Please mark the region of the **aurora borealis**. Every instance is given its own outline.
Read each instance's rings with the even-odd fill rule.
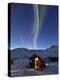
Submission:
[[[35,23],[33,24],[35,24],[34,27],[33,31],[34,33],[34,48],[38,47],[36,45],[37,38],[38,36],[39,24],[39,14],[38,5],[36,3],[34,6],[33,4],[34,11],[34,15],[35,13],[34,18]]]
[[[51,6],[45,5],[29,4],[11,3],[11,9],[10,13],[11,11],[11,17],[10,15],[11,19],[11,47],[10,47],[11,49],[16,48],[21,48],[36,49],[44,49],[51,46],[52,45],[58,45],[58,6]]]
[[[40,13],[42,14],[40,15],[39,16],[39,12],[38,5],[36,4],[32,5],[34,6],[34,15],[35,13],[34,17],[35,23],[33,33],[34,31],[34,48],[37,48],[36,44],[37,42],[38,35],[41,30],[42,25],[43,23],[44,17],[46,10],[46,6],[42,6],[41,9],[42,9]],[[38,17],[40,16],[40,18]],[[40,25],[39,26],[39,24],[40,24]],[[40,27],[40,28],[39,29],[39,27]]]

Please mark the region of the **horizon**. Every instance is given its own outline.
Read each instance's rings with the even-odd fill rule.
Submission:
[[[27,48],[21,47],[16,48],[18,47],[12,49],[10,48],[7,49],[11,50],[18,49],[22,49],[33,50],[45,50],[52,47],[52,46],[56,47],[58,47],[58,45],[51,45],[51,46],[43,49],[36,48],[38,49],[29,48],[31,49]]]

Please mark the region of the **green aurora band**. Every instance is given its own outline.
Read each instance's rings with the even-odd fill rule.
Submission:
[[[41,11],[39,15],[39,13],[38,4],[34,4],[33,6],[34,12],[34,29],[33,30],[34,40],[33,44],[35,49],[37,48],[37,43],[38,35],[41,31],[41,29],[43,22],[46,10],[46,5],[44,5],[41,7]]]

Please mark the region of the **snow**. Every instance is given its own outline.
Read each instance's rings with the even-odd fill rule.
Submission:
[[[26,68],[26,64],[27,66],[29,61],[27,60],[29,59],[20,59],[22,60],[17,60],[16,59],[15,64],[14,63],[11,67],[11,76],[26,76],[39,75],[47,75],[54,74],[58,74],[58,63],[56,62],[52,63],[54,62],[50,63],[52,62],[48,63],[46,64],[48,64],[43,71],[36,70],[34,69],[30,69]]]
[[[30,50],[22,48],[18,48],[18,49],[11,50],[11,61],[12,59],[14,63],[12,64],[11,65],[11,76],[15,76],[13,77],[18,76],[27,76],[40,75],[47,75],[54,74],[58,74],[58,62],[49,62],[45,61],[47,62],[46,65],[46,66],[43,71],[41,71],[33,69],[27,69],[29,68],[25,67],[29,65],[29,58],[34,54],[32,53],[37,53],[37,55],[38,55],[44,59],[46,59],[48,57],[58,57],[58,48],[53,46],[54,47],[49,48],[45,50]]]

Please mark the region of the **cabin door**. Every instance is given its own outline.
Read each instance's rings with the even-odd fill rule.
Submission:
[[[35,58],[35,69],[38,69],[39,68],[38,61],[39,61],[38,58]]]

